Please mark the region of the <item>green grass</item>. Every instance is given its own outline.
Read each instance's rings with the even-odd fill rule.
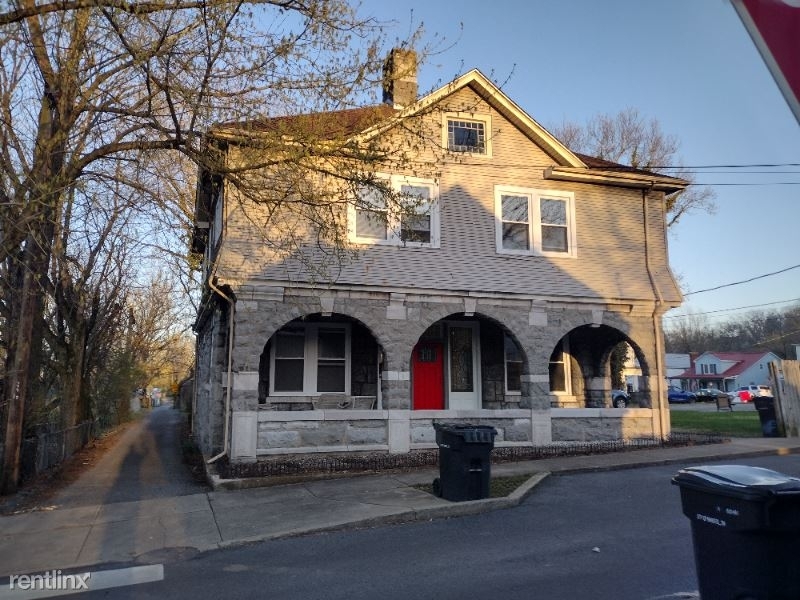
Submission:
[[[733,412],[726,411],[716,412],[682,411],[670,412],[672,428],[677,432],[708,433],[716,433],[727,436],[736,437],[761,437],[762,433],[759,417],[757,411],[737,412],[734,408]]]
[[[507,496],[525,482],[532,477],[532,474],[523,475],[500,477],[492,477],[490,480],[490,498],[498,498]],[[423,484],[412,486],[433,495],[432,483],[430,484]]]

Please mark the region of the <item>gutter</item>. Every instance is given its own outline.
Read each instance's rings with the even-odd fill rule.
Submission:
[[[231,398],[233,338],[234,314],[234,301],[228,296],[218,287],[213,283],[213,271],[208,280],[209,287],[229,304],[229,318],[227,336],[228,336],[227,379],[225,404],[224,413],[224,424],[223,447],[222,452],[207,460],[207,464],[212,464],[227,454],[229,441],[230,402]]]
[[[656,344],[656,370],[659,375],[656,382],[656,388],[659,404],[659,427],[662,440],[666,438],[667,425],[666,420],[666,412],[662,404],[665,397],[664,382],[661,376],[664,372],[661,327],[659,320],[659,315],[664,304],[663,297],[656,282],[651,265],[649,238],[649,218],[647,196],[647,190],[642,188],[642,200],[644,225],[645,251],[645,264],[649,279],[656,298],[655,306],[652,314],[653,326]]]

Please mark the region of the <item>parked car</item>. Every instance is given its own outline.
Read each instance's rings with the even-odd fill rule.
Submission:
[[[689,392],[673,386],[668,387],[668,401],[672,403],[692,403],[697,400],[697,396],[694,392]]]
[[[696,392],[697,400],[700,401],[716,401],[720,397],[726,397],[733,400],[734,395],[716,388],[701,388]]]
[[[612,399],[612,403],[614,408],[625,408],[629,405],[630,401],[630,396],[626,391],[622,390],[611,390]]]
[[[742,386],[738,388],[737,395],[741,402],[748,402],[757,396],[772,396],[772,391],[770,387],[765,385],[756,385],[752,384],[747,386]]]

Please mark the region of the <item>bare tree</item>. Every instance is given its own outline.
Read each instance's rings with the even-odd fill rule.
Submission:
[[[680,353],[714,351],[742,352],[753,351],[770,351],[785,359],[792,356],[791,350],[794,344],[800,344],[800,306],[794,305],[782,310],[764,311],[753,311],[729,318],[719,323],[711,323],[707,316],[702,314],[690,314],[685,317],[668,319],[665,325],[665,338],[667,351]]]
[[[647,120],[637,109],[629,107],[616,114],[598,114],[584,125],[568,122],[552,128],[553,134],[572,150],[635,168],[658,172],[694,182],[694,175],[682,166],[678,153],[680,144],[676,137],[663,132],[659,123],[655,118]],[[667,226],[673,226],[683,216],[694,211],[715,212],[714,191],[706,186],[689,185],[686,189],[667,196]]]
[[[111,0],[44,3],[24,0],[0,7],[0,260],[0,338],[5,345],[2,494],[17,488],[24,414],[37,376],[45,331],[44,314],[48,294],[78,292],[55,283],[69,255],[57,244],[68,200],[77,192],[106,190],[137,201],[132,211],[150,206],[155,213],[164,208],[163,185],[153,186],[151,153],[174,153],[229,178],[264,165],[227,165],[205,143],[205,133],[213,122],[253,123],[257,118],[348,108],[363,100],[378,80],[381,66],[380,31],[372,20],[359,18],[345,0],[280,0],[243,3],[222,0],[128,3]],[[353,156],[346,144],[331,145],[329,135],[297,120],[285,122],[291,128],[269,137],[274,180],[288,181],[314,157]],[[303,207],[319,221],[324,221],[329,210],[320,203]],[[161,179],[180,176],[168,167],[157,174]],[[62,266],[50,269],[55,256]]]

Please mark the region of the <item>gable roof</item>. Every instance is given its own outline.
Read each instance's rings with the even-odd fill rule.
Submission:
[[[689,184],[685,180],[623,165],[572,151],[523,110],[478,69],[473,69],[401,110],[395,109],[385,104],[360,108],[303,114],[240,122],[219,123],[212,128],[213,134],[228,138],[260,132],[280,133],[283,128],[289,133],[298,131],[297,124],[303,124],[303,130],[318,139],[331,139],[352,137],[354,141],[366,141],[387,131],[403,120],[421,114],[446,98],[467,87],[503,116],[554,160],[556,165],[544,169],[544,178],[548,179],[657,190],[671,193],[685,188]]]

